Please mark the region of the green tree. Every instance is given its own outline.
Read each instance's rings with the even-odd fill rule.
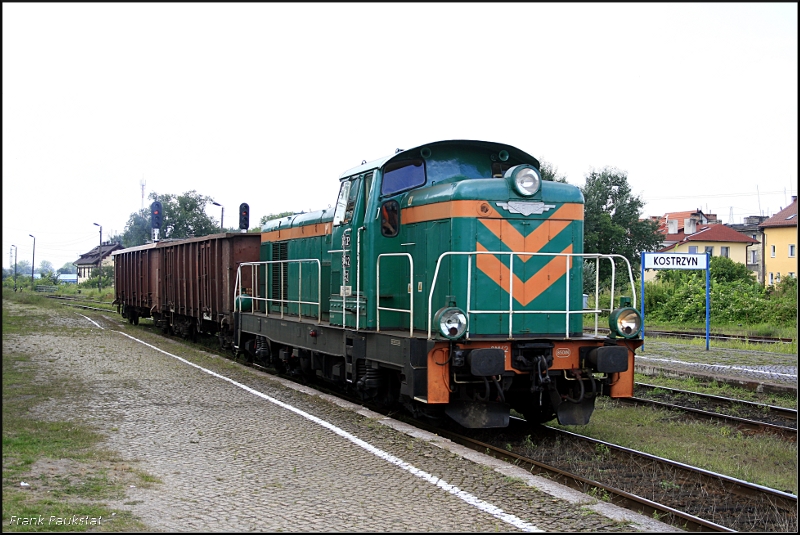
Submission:
[[[122,234],[115,234],[110,236],[109,236],[107,240],[108,243],[117,243],[122,244],[123,242],[124,235]]]
[[[51,262],[46,260],[42,260],[40,263],[39,269],[37,271],[41,273],[48,272],[55,272],[55,270]]]
[[[749,270],[746,265],[732,260],[729,258],[717,256],[712,256],[709,263],[710,276],[715,280],[719,282],[732,282],[739,281],[758,286],[758,282],[755,276],[755,272]]]
[[[71,262],[67,262],[69,263],[66,263],[60,268],[57,271],[58,274],[77,274],[77,267]]]
[[[751,285],[762,288],[755,277],[754,272],[750,271],[745,265],[725,257],[712,256],[709,262],[709,275],[712,281],[720,283],[732,283],[734,282]],[[705,272],[701,270],[658,270],[656,277],[657,281],[679,285],[685,284],[690,280],[698,277],[704,281],[705,276]]]
[[[205,212],[206,204],[210,202],[210,197],[205,197],[192,190],[180,195],[159,195],[154,192],[150,194],[150,199],[161,201],[163,209],[163,218],[161,232],[161,238],[185,238],[205,236],[219,231],[219,225]]]
[[[40,264],[38,271],[41,276],[41,280],[40,284],[58,284],[58,275],[50,261],[44,260]]]
[[[567,183],[566,176],[564,175],[559,175],[558,169],[548,162],[544,161],[540,161],[540,172],[543,180],[547,181],[551,181],[563,183]]]
[[[31,270],[31,265],[29,261],[25,260],[19,260],[17,263],[17,276],[26,275],[30,276]],[[13,272],[13,265],[12,270]]]
[[[192,190],[180,195],[174,195],[170,194],[160,195],[156,192],[151,192],[149,198],[153,201],[157,200],[162,203],[162,224],[159,234],[159,239],[175,238],[174,239],[205,236],[219,231],[219,224],[205,213],[206,206],[210,201],[210,197],[203,196]],[[152,239],[151,216],[149,207],[129,215],[122,238],[122,245],[126,248],[149,243]]]
[[[98,287],[98,278],[100,278],[100,284],[101,288],[109,288],[113,285],[114,279],[114,266],[104,266],[92,268],[91,277],[77,286],[81,288],[92,289]]]
[[[289,211],[287,212],[283,212],[275,214],[269,214],[261,217],[260,223],[261,228],[266,222],[271,220],[278,219],[288,216],[294,215],[294,212]]]
[[[657,231],[657,223],[648,219],[639,219],[644,203],[638,196],[632,195],[626,172],[610,167],[606,167],[599,171],[593,170],[586,177],[586,183],[582,190],[585,201],[584,226],[584,249],[585,253],[619,254],[628,259],[634,274],[639,272],[641,252],[657,250],[662,241],[662,237]],[[600,262],[600,280],[609,284],[611,275],[611,267],[609,262]],[[627,274],[618,269],[619,281],[627,280]]]
[[[123,247],[132,247],[145,244],[152,239],[152,233],[150,223],[150,213],[149,208],[131,214],[125,226],[125,229],[122,235],[122,242]]]

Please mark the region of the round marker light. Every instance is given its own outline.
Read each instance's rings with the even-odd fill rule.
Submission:
[[[633,338],[638,336],[641,330],[641,317],[635,309],[626,307],[614,310],[609,317],[609,327],[613,337],[614,335],[626,338]]]
[[[541,185],[541,177],[538,171],[533,167],[526,164],[511,167],[506,171],[505,176],[511,180],[512,186],[517,193],[523,196],[532,196],[538,191]]]
[[[460,309],[456,307],[446,307],[439,310],[435,316],[434,321],[441,335],[449,339],[456,339],[461,337],[465,334],[467,327],[467,318],[465,313]]]

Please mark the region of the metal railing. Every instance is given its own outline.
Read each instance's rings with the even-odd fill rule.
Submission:
[[[634,281],[630,264],[626,258],[621,255],[609,255],[595,254],[518,252],[500,251],[477,251],[473,252],[446,252],[442,254],[438,258],[428,299],[428,339],[432,339],[433,299],[442,261],[445,257],[454,256],[468,256],[467,264],[466,313],[468,319],[467,324],[466,338],[469,338],[470,316],[481,314],[509,314],[508,338],[513,338],[513,316],[521,314],[565,314],[565,336],[569,339],[569,327],[570,317],[575,314],[595,314],[595,334],[597,334],[599,314],[612,309],[586,309],[574,310],[570,309],[570,279],[569,274],[574,256],[585,260],[595,258],[598,267],[601,259],[607,259],[611,262],[612,270],[612,280],[610,305],[613,309],[616,271],[615,258],[623,260],[627,267],[634,302],[636,302]],[[515,310],[513,305],[514,297],[513,287],[514,283],[513,270],[514,258],[518,256],[563,257],[565,262],[565,306],[563,310]],[[476,260],[478,255],[510,256],[508,268],[510,274],[508,290],[508,309],[492,310],[472,309],[472,274],[473,256]],[[597,268],[595,286],[595,305],[599,304],[599,270]]]
[[[467,256],[466,314],[468,318],[467,339],[470,334],[471,317],[482,314],[508,314],[508,336],[513,339],[513,320],[515,315],[526,314],[565,314],[565,336],[569,338],[571,315],[595,314],[595,336],[598,332],[599,314],[613,310],[615,298],[616,261],[622,261],[627,269],[632,295],[632,303],[636,302],[636,293],[630,262],[621,255],[588,254],[493,251],[476,251],[472,252],[446,252],[440,255],[437,261],[428,298],[427,337],[432,340],[433,300],[443,260],[451,256]],[[520,310],[514,308],[514,276],[510,277],[508,284],[508,307],[494,310],[471,308],[474,291],[472,279],[473,264],[477,259],[477,255],[509,256],[508,269],[513,275],[514,257],[531,256],[558,258],[563,257],[565,264],[565,285],[564,308],[552,310]],[[317,321],[322,322],[321,279],[322,275],[320,259],[297,259],[241,263],[238,269],[234,297],[234,311],[241,311],[241,301],[236,298],[242,295],[242,269],[251,268],[253,311],[260,310],[258,303],[265,302],[265,315],[270,316],[270,304],[297,305],[298,318],[302,319],[302,304],[318,308]],[[380,322],[381,312],[397,312],[409,315],[409,333],[413,337],[414,323],[414,263],[411,253],[385,253],[378,255],[376,265],[376,331],[380,333]],[[410,304],[408,309],[380,306],[380,269],[381,259],[386,257],[404,257],[408,259],[410,272],[409,283]],[[596,262],[594,309],[570,309],[570,273],[575,257]],[[280,268],[280,298],[259,297],[258,292],[259,268],[277,264],[285,264],[298,263],[297,299],[287,299],[285,294],[288,290],[284,284],[284,270]],[[317,301],[302,300],[302,263],[314,263],[317,268]],[[599,265],[602,260],[608,260],[611,264],[611,291],[609,308],[599,308]],[[358,321],[360,305],[360,272],[357,276],[356,303],[356,331],[360,328]],[[344,322],[346,296],[342,296],[343,300],[342,322]],[[285,306],[281,306],[280,317],[285,318]],[[357,257],[357,269],[361,259]],[[344,251],[328,251],[334,253]]]
[[[251,279],[253,287],[251,299],[253,303],[253,310],[261,308],[254,306],[261,302],[265,302],[265,315],[270,316],[270,303],[280,303],[280,316],[282,320],[285,316],[285,305],[297,304],[298,318],[302,320],[302,305],[316,306],[318,311],[317,318],[318,323],[322,321],[321,291],[322,291],[321,283],[322,275],[320,259],[294,259],[292,260],[281,260],[241,263],[238,268],[234,294],[234,311],[241,311],[241,303],[237,297],[242,296],[242,269],[247,267],[251,268]],[[259,281],[258,272],[259,268],[277,264],[291,264],[298,263],[297,300],[287,299],[285,293],[289,291],[284,284],[284,270],[280,268],[280,298],[259,297],[258,293]],[[317,301],[302,301],[302,264],[311,262],[317,266]]]
[[[57,291],[57,286],[53,285],[36,285],[35,287],[35,291],[38,292],[43,292],[52,293]]]

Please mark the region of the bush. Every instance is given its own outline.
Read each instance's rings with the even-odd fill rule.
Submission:
[[[797,327],[797,279],[787,278],[774,288],[766,289],[756,283],[748,270],[733,272],[727,262],[715,263],[712,257],[710,297],[710,319],[714,324],[741,323],[751,325],[765,323],[783,327]],[[658,322],[705,323],[705,274],[701,271],[689,271],[681,272],[674,270],[652,282],[645,283],[645,316]],[[715,264],[723,268],[714,276]]]

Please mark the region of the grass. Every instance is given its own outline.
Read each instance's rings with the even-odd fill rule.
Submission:
[[[747,481],[797,494],[798,453],[797,443],[762,434],[745,434],[727,425],[690,420],[675,412],[658,409],[623,406],[608,398],[599,398],[590,423],[584,426],[563,426],[552,422],[548,425],[695,466]]]
[[[125,491],[129,484],[145,487],[153,483],[152,477],[129,466],[113,452],[102,447],[104,435],[90,424],[78,418],[66,421],[49,419],[47,411],[38,409],[43,404],[88,395],[88,388],[80,379],[63,371],[49,376],[39,372],[32,359],[37,348],[13,349],[6,344],[7,337],[34,331],[58,334],[58,327],[48,326],[48,307],[52,301],[38,295],[24,295],[14,300],[18,304],[35,306],[13,307],[3,305],[2,316],[3,335],[2,384],[3,531],[46,531],[50,532],[121,531],[146,530],[145,526],[128,512],[109,507],[105,501],[124,499]]]

